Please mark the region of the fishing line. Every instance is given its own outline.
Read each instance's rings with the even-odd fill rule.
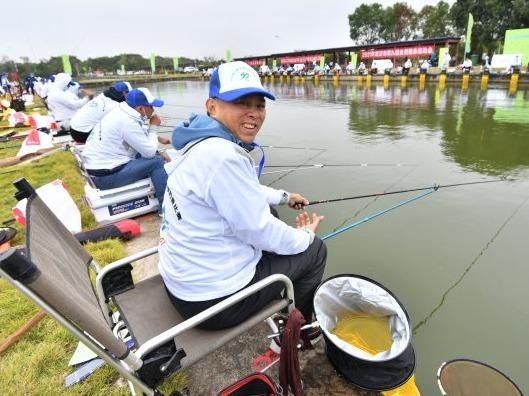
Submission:
[[[510,221],[529,200],[529,195],[523,201],[507,218],[500,226],[488,242],[484,246],[481,250],[472,261],[465,269],[461,275],[442,295],[440,301],[426,317],[417,323],[417,324],[413,329],[412,334],[415,335],[417,330],[428,322],[431,317],[441,308],[445,301],[448,296],[448,294],[460,284],[473,267],[479,260],[493,243],[503,230]]]
[[[315,201],[309,202],[306,206],[327,203],[337,202],[341,201],[359,199],[364,198],[381,196],[395,194],[428,190],[433,188],[436,190],[442,188],[448,188],[460,186],[479,184],[490,183],[504,181],[511,181],[511,179],[493,179],[495,180],[479,181],[469,182],[463,183],[459,183],[444,185],[434,185],[434,186],[418,188],[402,190],[385,192],[347,197],[332,199]]]

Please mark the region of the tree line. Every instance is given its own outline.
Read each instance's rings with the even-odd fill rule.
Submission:
[[[122,54],[117,56],[89,58],[85,60],[81,60],[75,56],[70,56],[69,60],[72,67],[72,73],[74,77],[94,73],[99,70],[105,73],[114,72],[121,69],[122,64],[127,71],[142,71],[151,72],[151,66],[150,59],[137,54]],[[21,57],[21,62],[16,62],[4,55],[0,60],[0,73],[7,72],[16,72],[21,76],[26,76],[32,73],[38,76],[46,77],[63,71],[62,57],[57,56],[47,59],[43,59],[38,62],[30,62],[29,57]],[[195,59],[184,57],[179,57],[178,61],[179,67],[191,65],[201,68],[205,68],[217,65],[220,61],[211,57],[207,57],[203,59]],[[173,58],[156,56],[155,61],[156,69],[155,73],[174,72],[174,67]]]
[[[384,8],[380,3],[363,4],[355,9],[349,17],[350,37],[358,45],[362,45],[427,38],[454,36],[458,37],[465,34],[469,13],[473,14],[474,22],[471,40],[471,52],[479,54],[484,53],[494,53],[501,50],[506,30],[529,27],[529,0],[456,0],[451,7],[446,1],[441,1],[434,6],[427,5],[417,12],[405,2],[399,2]]]

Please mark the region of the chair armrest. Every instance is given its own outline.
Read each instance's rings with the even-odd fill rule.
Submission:
[[[109,276],[112,272],[118,270],[123,267],[128,266],[133,262],[144,258],[152,255],[158,253],[158,247],[156,246],[141,251],[137,253],[131,255],[119,260],[113,262],[102,268],[97,272],[96,281],[96,289],[95,291],[101,307],[107,307],[108,305],[107,297],[104,289],[103,284],[105,277]],[[104,312],[106,319],[110,326],[113,326],[109,315]]]

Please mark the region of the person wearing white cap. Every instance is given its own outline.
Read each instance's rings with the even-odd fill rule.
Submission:
[[[125,100],[126,95],[132,88],[129,82],[123,81],[119,81],[87,103],[80,109],[75,114],[72,118],[70,124],[70,133],[75,142],[85,143],[90,133],[96,124],[107,114]]]
[[[167,167],[168,179],[160,234],[159,269],[173,304],[182,316],[188,318],[273,273],[282,273],[292,278],[297,306],[308,321],[313,319],[312,297],[323,275],[326,257],[326,246],[314,234],[323,217],[304,212],[296,218],[296,227],[291,227],[273,215],[269,205],[286,204],[295,209],[300,209],[309,202],[301,195],[260,185],[253,160],[248,151],[255,146],[254,141],[265,119],[266,111],[265,98],[275,100],[274,96],[263,88],[257,72],[244,62],[237,61],[223,64],[214,70],[210,80],[209,97],[206,102],[207,115],[192,115],[190,119],[176,126],[172,136],[172,142],[178,154]],[[202,324],[203,328],[212,329],[227,328],[240,323],[280,294],[282,286],[275,284],[255,294]]]
[[[158,137],[156,133],[150,130],[150,125],[160,125],[160,119],[154,112],[154,107],[160,107],[164,104],[163,100],[156,99],[147,88],[137,88],[130,91],[127,95],[125,101],[121,103],[100,121],[92,131],[81,154],[85,168],[92,177],[94,184],[100,189],[110,189],[124,186],[142,179],[150,177],[154,186],[156,195],[161,205],[163,200],[167,179],[167,174],[164,168],[164,160],[157,152],[159,143],[166,144],[170,143],[169,139]]]
[[[47,95],[47,104],[51,113],[61,128],[63,132],[69,132],[70,128],[70,120],[77,111],[79,109],[95,96],[89,90],[84,90],[85,97],[80,98],[72,94],[68,89],[72,80],[71,76],[66,73],[58,73],[56,76],[53,84]]]

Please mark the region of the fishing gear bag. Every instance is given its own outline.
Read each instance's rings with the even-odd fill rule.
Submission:
[[[413,374],[415,367],[415,354],[411,342],[411,329],[407,312],[399,300],[385,287],[373,280],[359,275],[344,274],[334,276],[322,282],[316,291],[314,298],[314,310],[325,340],[327,357],[336,370],[357,387],[373,391],[384,391],[396,388],[407,382]],[[346,341],[334,334],[340,318],[348,314],[387,318],[389,327],[388,340],[391,344],[389,348],[375,354],[370,353]]]
[[[279,385],[277,385],[264,373],[257,372],[241,379],[222,390],[217,396],[282,396],[283,394]]]

